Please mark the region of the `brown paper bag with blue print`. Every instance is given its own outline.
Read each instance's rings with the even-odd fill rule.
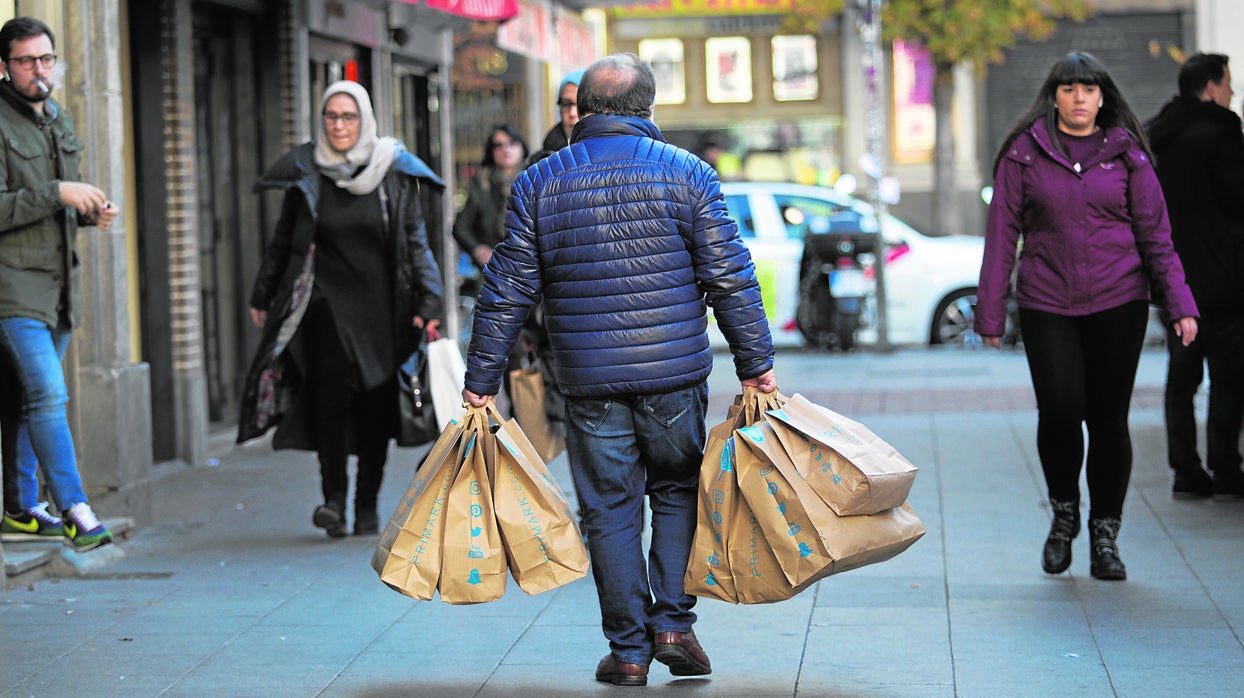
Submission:
[[[733,447],[730,443],[736,420],[730,419],[710,429],[700,471],[696,529],[684,581],[684,593],[738,603],[731,567],[728,562],[727,543],[736,514],[736,502],[739,498],[735,475]]]
[[[496,450],[487,451],[497,521],[502,537],[511,575],[525,593],[536,594],[562,586],[586,576],[590,568],[589,558],[568,497],[549,471],[542,458],[517,422],[511,419],[504,422],[495,434]],[[493,418],[500,422],[500,413],[490,406]]]
[[[385,584],[402,594],[421,600],[432,600],[438,586],[442,564],[442,550],[446,502],[460,463],[463,426],[461,420],[451,420],[428,452],[382,533],[371,560],[371,565]]]
[[[710,429],[700,472],[697,511],[697,525],[684,582],[685,593],[736,603],[741,602],[734,583],[735,571],[729,559],[729,541],[736,528],[741,541],[748,541],[750,510],[738,510],[740,500],[735,468],[735,446],[731,438],[735,429],[757,421],[766,409],[778,408],[785,398],[776,393],[765,394],[746,387],[728,410],[727,419]],[[755,557],[744,544],[740,553],[746,563]],[[746,575],[753,576],[761,571],[754,565],[744,565]],[[748,594],[749,598],[758,598],[766,594],[758,591]],[[755,565],[765,566],[762,560]]]
[[[779,409],[766,414],[798,472],[812,489],[840,516],[875,514],[900,506],[906,501],[918,469],[894,448],[862,424],[795,394]]]
[[[925,528],[910,506],[906,504],[875,514],[843,516],[836,514],[809,486],[797,471],[783,448],[775,448],[772,425],[767,423],[736,432],[736,438],[745,441],[752,452],[764,458],[771,467],[759,478],[741,483],[741,490],[748,501],[765,501],[765,495],[784,505],[760,513],[765,532],[788,573],[794,572],[792,583],[805,587],[825,577],[890,559],[908,548],[925,534]],[[797,543],[800,550],[811,549],[813,553],[800,558],[801,565],[790,566],[791,555],[785,555],[805,533],[805,521],[814,531],[814,544],[804,538]],[[828,557],[828,564],[822,564],[821,551]],[[786,511],[782,518],[775,517],[772,512]]]
[[[789,476],[795,472],[792,464],[787,470],[777,467],[783,460],[789,465],[789,459],[770,424],[762,422],[736,430],[739,489],[743,498],[750,507],[790,584],[797,586],[814,577],[834,562],[820,531],[834,515],[825,503],[806,489],[799,490]]]
[[[472,604],[493,601],[503,597],[506,587],[507,565],[493,504],[492,489],[485,462],[485,449],[495,448],[487,417],[481,409],[473,408],[468,413],[462,462],[448,496],[446,507],[442,566],[438,589],[442,601],[452,604]]]
[[[743,604],[771,603],[788,599],[802,589],[789,582],[756,514],[741,495],[737,497],[728,535],[727,554],[737,602]],[[737,448],[736,440],[733,436],[730,440],[730,448]],[[738,476],[737,468],[734,474]]]

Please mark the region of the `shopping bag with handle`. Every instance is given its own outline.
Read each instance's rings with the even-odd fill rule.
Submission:
[[[684,583],[686,593],[736,603],[740,601],[734,580],[735,570],[729,559],[732,536],[738,536],[742,568],[755,587],[771,553],[767,551],[755,551],[749,542],[752,519],[750,509],[740,502],[735,463],[735,446],[732,440],[734,429],[756,422],[765,410],[779,407],[783,398],[776,393],[762,393],[753,388],[745,388],[729,409],[727,419],[710,429],[700,472],[696,529]]]
[[[894,448],[862,424],[808,400],[796,393],[780,408],[766,414],[799,473],[813,490],[839,515],[875,514],[900,506],[906,501],[918,469]]]
[[[432,599],[439,583],[442,565],[442,550],[446,502],[461,461],[464,429],[461,421],[453,420],[441,433],[425,457],[382,533],[371,561],[372,566],[384,583],[400,593],[422,600]]]
[[[470,408],[464,417],[464,443],[461,464],[448,494],[445,510],[445,524],[441,572],[438,589],[442,601],[453,604],[483,603],[501,598],[506,589],[507,564],[493,503],[492,489],[486,464],[486,452],[497,447],[490,429],[489,417],[484,408]]]
[[[533,358],[526,367],[514,370],[509,373],[510,381],[509,385],[514,417],[542,459],[547,463],[553,460],[565,450],[565,439],[563,434],[557,432],[547,416],[545,401],[545,377],[542,362]]]
[[[756,479],[746,480],[747,472],[740,470],[741,490],[745,499],[760,509],[762,526],[792,584],[804,587],[827,576],[890,559],[908,548],[924,535],[925,528],[910,506],[906,504],[873,514],[840,516],[814,491],[795,468],[784,448],[777,447],[773,426],[767,422],[737,431],[736,438],[744,441],[751,452],[764,460]],[[767,511],[763,506],[767,500],[773,505]]]
[[[439,428],[444,429],[449,422],[463,413],[462,396],[465,378],[465,365],[457,341],[431,331],[427,347],[428,377],[426,389],[430,392],[433,406]]]
[[[553,589],[584,577],[590,568],[588,555],[569,500],[516,420],[507,420],[495,433],[496,447],[489,465],[497,518],[511,574],[520,588],[530,595]],[[500,422],[500,413],[490,405],[493,418]]]

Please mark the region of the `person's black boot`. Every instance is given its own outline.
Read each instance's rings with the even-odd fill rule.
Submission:
[[[1089,529],[1091,545],[1091,575],[1095,578],[1103,580],[1126,580],[1126,569],[1118,554],[1117,538],[1121,522],[1119,518],[1111,517],[1109,518],[1090,518]]]
[[[1080,531],[1080,520],[1079,503],[1074,501],[1062,501],[1050,499],[1053,518],[1050,531],[1043,548],[1042,559],[1042,566],[1045,572],[1052,574],[1062,573],[1070,566],[1072,557],[1071,543]]]
[[[323,504],[317,507],[313,513],[312,522],[316,527],[323,528],[328,536],[334,538],[345,537],[348,533],[345,517],[344,497],[331,497]]]
[[[354,509],[354,535],[372,535],[378,533],[379,526],[376,499],[372,498],[365,501],[356,498]]]
[[[1214,493],[1214,484],[1210,474],[1197,465],[1189,468],[1173,469],[1172,498],[1179,500],[1202,499],[1211,497]]]

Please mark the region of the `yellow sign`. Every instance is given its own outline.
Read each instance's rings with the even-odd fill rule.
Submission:
[[[651,2],[637,3],[613,8],[610,13],[616,18],[643,18],[694,17],[726,15],[785,14],[793,8],[796,0],[655,0]]]

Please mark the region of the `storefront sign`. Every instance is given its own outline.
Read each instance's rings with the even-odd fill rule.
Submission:
[[[456,16],[479,21],[502,21],[512,17],[518,12],[516,0],[399,0],[408,4],[416,5],[421,3],[429,8],[439,10]]]
[[[796,0],[656,0],[652,2],[637,3],[614,8],[610,12],[615,18],[666,18],[676,16],[697,16],[759,14],[786,14],[794,7]]]
[[[598,58],[595,41],[590,26],[576,17],[562,13],[555,21],[555,33],[557,40],[559,65],[564,71],[568,71],[586,67]]]
[[[546,63],[554,60],[551,35],[552,31],[549,3],[532,0],[515,0],[517,12],[512,18],[498,27],[497,34],[497,47]]]

